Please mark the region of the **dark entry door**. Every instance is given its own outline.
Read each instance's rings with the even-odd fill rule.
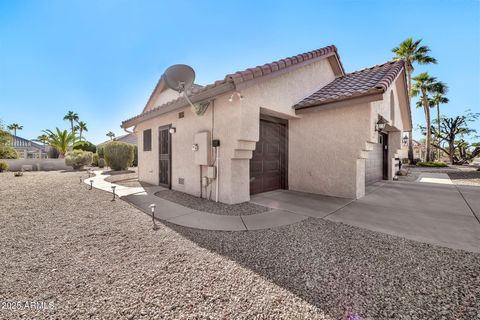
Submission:
[[[384,180],[388,180],[388,134],[382,133],[383,139],[382,148],[383,146],[383,178]]]
[[[253,194],[280,189],[286,188],[286,148],[287,144],[286,129],[286,124],[284,123],[264,120],[260,120],[260,136],[259,140],[256,144],[256,148],[250,161],[250,193]]]
[[[167,126],[159,127],[159,185],[169,188],[171,188],[171,135],[169,131],[170,125]]]

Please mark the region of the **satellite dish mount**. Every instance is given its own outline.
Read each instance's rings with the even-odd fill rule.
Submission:
[[[190,66],[182,64],[177,64],[169,67],[162,76],[166,83],[169,88],[181,93],[186,100],[190,104],[192,111],[198,115],[202,115],[208,107],[209,103],[205,103],[194,105],[189,98],[187,92],[192,87],[195,78],[195,74],[194,70]]]

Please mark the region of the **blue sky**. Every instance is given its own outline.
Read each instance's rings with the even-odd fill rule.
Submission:
[[[45,128],[68,128],[68,122],[61,120],[68,110],[76,111],[89,127],[87,138],[96,143],[107,139],[105,133],[110,130],[119,135],[124,133],[119,127],[121,121],[140,113],[154,86],[165,69],[174,63],[185,63],[195,67],[198,83],[205,84],[221,78],[228,73],[332,44],[337,45],[343,64],[348,72],[392,59],[391,49],[407,37],[422,38],[440,63],[436,65],[416,68],[416,72],[427,71],[449,85],[450,104],[441,107],[446,115],[455,115],[469,108],[480,113],[480,2],[476,0],[436,1],[278,1],[129,1],[119,0],[86,1],[15,1],[0,0],[0,118],[7,124],[15,122],[25,127],[18,135],[33,139]],[[414,124],[425,121],[421,110],[414,110]],[[480,133],[480,123],[474,125]]]

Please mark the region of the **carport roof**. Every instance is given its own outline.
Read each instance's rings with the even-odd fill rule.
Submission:
[[[336,79],[327,85],[293,106],[296,110],[323,105],[344,100],[375,94],[384,93],[404,67],[404,60],[388,61],[382,64],[350,73]]]

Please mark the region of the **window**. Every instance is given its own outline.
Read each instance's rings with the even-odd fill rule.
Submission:
[[[151,151],[152,132],[152,130],[150,129],[148,129],[143,131],[143,151]]]

